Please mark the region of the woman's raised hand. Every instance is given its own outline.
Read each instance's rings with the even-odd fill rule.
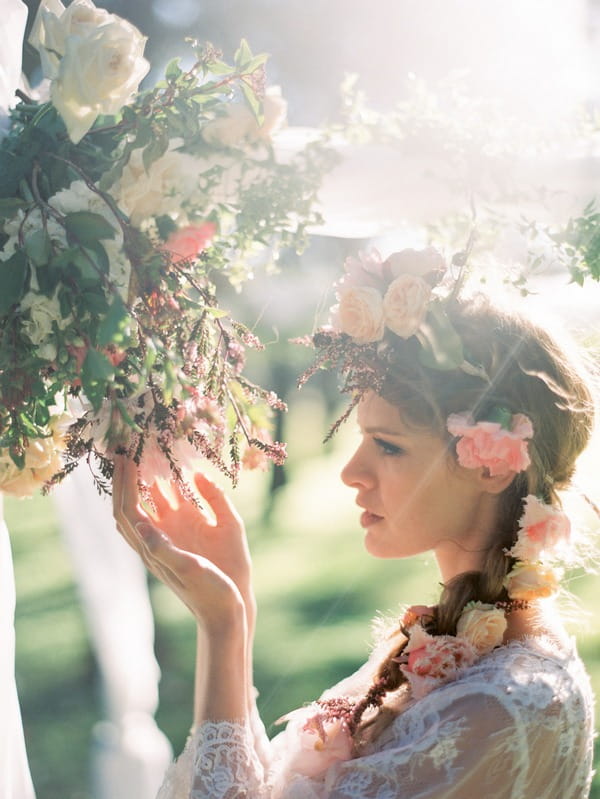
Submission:
[[[250,582],[251,564],[243,524],[236,511],[218,487],[202,475],[195,476],[196,487],[216,515],[214,522],[192,502],[177,493],[175,497],[177,504],[175,509],[156,486],[151,490],[156,512],[145,510],[140,500],[135,462],[119,455],[115,460],[113,484],[113,506],[117,527],[131,546],[139,553],[147,568],[173,590],[191,610],[198,619],[211,629],[229,621],[244,603],[249,623],[253,621],[254,605]]]

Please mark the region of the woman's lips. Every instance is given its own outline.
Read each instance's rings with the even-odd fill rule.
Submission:
[[[365,510],[361,515],[360,519],[360,523],[365,529],[375,524],[384,518],[380,516]]]

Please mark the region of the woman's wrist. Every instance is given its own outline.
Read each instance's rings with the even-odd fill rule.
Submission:
[[[204,701],[200,703],[199,712],[200,717],[195,722],[207,720],[216,721],[244,719],[247,714],[247,631],[245,618],[232,620],[230,625],[213,632],[208,631],[208,650],[206,682],[204,688]]]

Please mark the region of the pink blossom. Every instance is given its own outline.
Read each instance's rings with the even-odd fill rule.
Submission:
[[[475,648],[467,639],[449,635],[431,636],[418,623],[409,629],[409,640],[404,651],[408,656],[408,663],[400,667],[409,681],[414,698],[420,698],[440,684],[456,679],[462,670],[473,664],[479,657]]]
[[[166,241],[160,248],[170,254],[174,264],[194,258],[206,248],[210,243],[216,232],[216,225],[211,222],[204,222],[198,225],[191,225],[177,229],[170,234]]]
[[[447,428],[452,435],[459,437],[456,447],[457,456],[459,464],[467,468],[487,467],[491,476],[503,474],[510,471],[518,472],[526,470],[530,463],[527,440],[533,436],[533,428],[530,420],[522,414],[512,415],[510,430],[505,429],[499,422],[482,421],[475,423],[468,413],[450,414],[447,421]]]

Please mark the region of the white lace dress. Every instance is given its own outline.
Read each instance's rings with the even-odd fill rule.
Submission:
[[[243,724],[234,722],[203,723],[193,732],[180,759],[170,769],[157,799],[584,799],[589,794],[592,770],[593,732],[593,699],[588,677],[574,647],[560,652],[548,642],[534,638],[499,648],[465,671],[458,680],[439,687],[420,700],[409,701],[363,756],[334,764],[319,778],[306,777],[294,770],[300,740],[299,725],[293,722],[269,744],[257,722]],[[354,675],[326,692],[325,696],[360,695],[368,685],[379,656],[374,656]]]

